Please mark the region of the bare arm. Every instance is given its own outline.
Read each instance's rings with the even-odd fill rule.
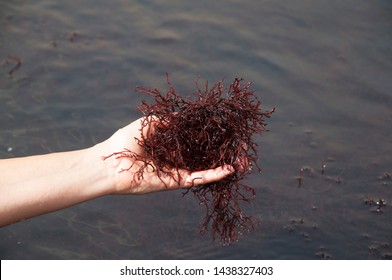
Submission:
[[[94,155],[94,148],[84,150],[12,159],[0,161],[0,226],[2,226],[24,219],[60,209],[91,199],[110,193],[110,176],[104,166],[99,160],[99,156]]]
[[[85,201],[112,194],[139,194],[190,187],[194,184],[204,184],[222,179],[232,172],[232,167],[225,166],[210,170],[191,172],[184,170],[180,170],[181,180],[178,182],[169,177],[162,182],[153,169],[146,172],[141,180],[135,180],[134,174],[139,166],[127,158],[121,158],[111,157],[106,160],[102,160],[102,156],[107,156],[114,152],[127,149],[137,153],[142,153],[141,148],[133,138],[140,137],[140,119],[119,130],[109,139],[90,148],[81,150],[20,158],[0,160],[0,227],[28,218],[65,208]],[[127,169],[132,166],[128,171],[119,172],[123,169]]]

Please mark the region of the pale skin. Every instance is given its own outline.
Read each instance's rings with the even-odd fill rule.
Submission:
[[[0,160],[0,227],[33,217],[65,208],[90,200],[107,195],[124,194],[142,194],[190,187],[221,180],[233,172],[233,167],[227,165],[212,169],[192,172],[187,170],[179,170],[174,179],[169,176],[159,178],[153,167],[145,171],[142,178],[138,179],[134,175],[141,163],[126,157],[119,157],[113,156],[105,159],[101,158],[116,152],[128,150],[139,155],[143,155],[143,148],[136,142],[135,137],[140,139],[141,133],[147,136],[147,129],[141,130],[141,118],[114,133],[110,138],[90,148],[79,150],[26,157]]]

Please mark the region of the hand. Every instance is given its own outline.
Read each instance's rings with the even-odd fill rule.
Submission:
[[[25,219],[55,211],[86,201],[111,194],[140,194],[181,188],[185,188],[220,180],[234,171],[233,166],[225,166],[209,170],[191,172],[186,170],[172,171],[173,176],[158,176],[154,166],[148,165],[143,171],[143,176],[139,176],[138,170],[144,163],[141,159],[144,155],[143,149],[135,138],[147,137],[154,130],[154,122],[153,118],[151,129],[141,129],[142,118],[115,132],[112,137],[90,148],[79,150],[0,160],[1,179],[0,184],[0,227]],[[133,155],[138,157],[124,157],[124,155]]]
[[[155,123],[153,119],[149,120],[151,124],[150,128],[145,127],[141,129],[144,118],[140,118],[115,133],[106,141],[98,145],[100,147],[99,151],[102,155],[109,171],[114,175],[114,194],[141,194],[153,192],[183,188],[189,188],[193,186],[199,185],[221,180],[228,175],[234,172],[234,168],[229,165],[222,166],[214,169],[204,170],[192,172],[188,170],[171,171],[174,176],[166,176],[162,175],[159,177],[154,166],[149,166],[145,169],[141,178],[135,175],[136,173],[143,164],[143,162],[134,158],[121,156],[124,153],[132,154],[131,153],[141,156],[145,155],[143,148],[138,143],[136,139],[141,139],[141,133],[146,137],[153,132]]]

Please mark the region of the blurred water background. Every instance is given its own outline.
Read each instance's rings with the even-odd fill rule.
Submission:
[[[352,259],[390,259],[392,255],[392,109],[392,2],[387,0],[330,0],[287,0],[147,1],[103,0],[63,1],[42,0],[32,1],[0,1],[0,159],[84,148],[106,139],[116,130],[141,116],[135,109],[144,97],[134,93],[135,86],[151,86],[166,90],[165,72],[169,72],[172,83],[182,95],[190,95],[194,90],[195,78],[216,82],[224,78],[228,85],[236,75],[253,82],[252,86],[266,109],[277,108],[268,123],[269,133],[257,138],[262,173],[250,175],[247,182],[258,191],[255,200],[244,209],[261,221],[258,229],[242,236],[238,242],[230,246],[222,246],[208,236],[199,236],[198,225],[205,211],[191,194],[182,198],[181,192],[160,193],[142,196],[111,196],[84,203],[71,208],[32,219],[0,229],[0,259]],[[387,206],[369,205],[382,199]]]

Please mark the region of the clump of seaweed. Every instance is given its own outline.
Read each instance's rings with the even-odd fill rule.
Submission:
[[[255,197],[255,190],[241,181],[252,172],[254,167],[261,171],[257,163],[257,145],[251,137],[255,134],[260,134],[267,131],[265,119],[270,117],[274,110],[262,111],[260,107],[261,103],[255,94],[250,88],[251,82],[244,82],[242,78],[235,78],[227,90],[224,86],[223,80],[210,87],[207,81],[202,89],[196,80],[197,92],[191,97],[183,97],[177,94],[167,75],[168,90],[164,95],[156,88],[137,87],[135,91],[152,96],[155,102],[149,105],[145,100],[138,109],[146,117],[141,127],[149,126],[149,120],[154,119],[155,125],[153,133],[147,137],[143,136],[137,141],[143,148],[147,156],[144,160],[146,165],[152,163],[158,175],[176,177],[168,169],[174,170],[185,169],[196,171],[214,168],[224,165],[232,165],[235,170],[232,174],[220,181],[193,187],[183,194],[192,192],[206,208],[206,214],[200,225],[201,235],[210,231],[214,240],[217,236],[223,244],[229,244],[237,240],[242,233],[254,228],[255,224],[253,218],[245,214],[241,209],[241,202],[249,202]]]

